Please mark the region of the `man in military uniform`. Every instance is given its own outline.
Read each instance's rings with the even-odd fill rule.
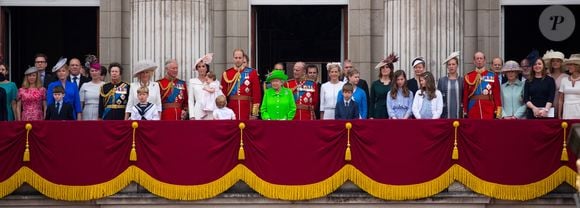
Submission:
[[[318,86],[315,80],[308,79],[305,75],[306,66],[304,62],[296,62],[293,68],[294,79],[288,80],[286,84],[286,87],[292,90],[296,104],[296,112],[294,120],[316,120],[315,112],[319,99]]]
[[[100,92],[98,118],[100,120],[124,120],[125,114],[125,110],[128,100],[128,95],[130,89],[130,85],[122,81],[121,78],[123,70],[122,66],[118,63],[112,63],[109,67],[109,72],[111,76],[111,82],[104,84],[101,88]]]
[[[228,107],[233,110],[239,120],[255,120],[257,117],[259,112],[262,96],[259,77],[257,72],[258,71],[243,64],[245,52],[241,49],[234,49],[233,56],[234,67],[228,69],[222,74],[221,87],[224,94],[228,99]]]
[[[474,54],[474,62],[476,69],[466,74],[464,80],[463,103],[464,108],[463,112],[468,118],[477,119],[493,119],[494,117],[501,118],[501,105],[500,83],[497,74],[485,68],[485,56],[481,51]]]
[[[166,76],[162,79],[158,81],[160,88],[162,107],[161,120],[183,120],[186,118],[188,103],[186,82],[177,78],[178,72],[178,65],[175,59],[171,59],[165,62],[165,66]]]

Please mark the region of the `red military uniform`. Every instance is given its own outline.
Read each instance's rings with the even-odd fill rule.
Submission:
[[[171,80],[166,77],[158,81],[160,88],[162,107],[161,120],[182,120],[182,111],[187,111],[188,104],[187,89],[186,84],[183,80],[175,79]]]
[[[296,112],[294,120],[316,120],[315,112],[318,105],[319,100],[319,96],[318,87],[316,82],[311,80],[307,80],[299,81],[295,79],[287,80],[286,87],[292,90],[294,98],[296,105]]]
[[[262,98],[258,74],[256,70],[248,67],[240,71],[233,67],[227,70],[222,74],[221,87],[223,92],[228,98],[228,102],[227,106],[233,110],[236,115],[236,118],[240,120],[250,120],[250,115],[254,116],[258,116],[259,107]]]
[[[492,119],[496,116],[501,116],[501,105],[500,83],[497,75],[493,72],[483,69],[482,71],[478,72],[474,70],[465,75],[464,81],[463,102],[464,110],[467,114],[467,118],[484,119]]]

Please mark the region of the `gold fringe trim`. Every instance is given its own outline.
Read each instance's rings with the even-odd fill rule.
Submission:
[[[270,183],[260,178],[248,168],[242,165],[244,169],[243,173],[242,180],[251,187],[251,188],[265,197],[274,199],[289,200],[305,200],[323,197],[333,192],[346,182],[349,176],[349,172],[352,167],[351,165],[347,165],[325,180],[313,184],[297,185],[279,185]]]
[[[327,196],[349,180],[371,195],[386,200],[410,200],[428,197],[436,194],[448,187],[456,180],[462,183],[475,192],[494,198],[508,200],[527,200],[543,196],[564,182],[573,186],[576,181],[576,172],[567,166],[563,166],[549,176],[539,181],[523,185],[503,185],[482,180],[461,166],[455,164],[441,175],[434,179],[422,183],[407,185],[393,185],[380,183],[367,176],[351,164],[347,164],[330,177],[322,181],[311,184],[299,185],[280,185],[270,183],[260,178],[244,165],[239,164],[223,176],[209,183],[197,185],[176,185],[162,182],[154,178],[136,166],[130,166],[123,172],[109,181],[93,185],[77,186],[55,184],[45,179],[29,168],[23,167],[5,181],[0,182],[0,198],[7,196],[23,184],[27,183],[47,197],[60,200],[79,201],[98,199],[112,195],[120,191],[134,181],[144,187],[152,193],[161,197],[174,200],[198,200],[212,198],[227,190],[241,179],[257,192],[268,198],[287,200],[307,200]]]
[[[408,185],[395,185],[385,184],[375,181],[353,166],[348,165],[351,169],[351,174],[350,179],[359,187],[369,194],[375,197],[387,200],[410,200],[424,198],[434,195],[442,191],[451,185],[454,181],[453,167],[435,179],[423,183]]]
[[[27,167],[20,168],[16,173],[6,180],[0,183],[0,197],[3,197],[9,194],[18,188],[25,182],[47,197],[59,200],[76,201],[83,201],[103,198],[114,194],[120,191],[131,183],[134,173],[136,167],[132,166],[111,180],[103,183],[85,186],[75,185],[64,185],[52,183],[39,175],[31,169]]]
[[[479,178],[464,168],[458,165],[453,165],[452,170],[457,180],[475,192],[498,199],[509,200],[521,200],[521,201],[533,199],[544,195],[548,193],[564,182],[574,186],[576,178],[576,172],[567,166],[563,166],[549,176],[539,181],[523,185],[504,185],[486,181]]]
[[[162,182],[154,178],[137,167],[136,176],[136,182],[145,188],[150,192],[163,198],[175,200],[198,200],[212,198],[224,192],[238,182],[246,169],[244,165],[239,164],[223,176],[216,180],[205,184],[195,185],[176,185]]]

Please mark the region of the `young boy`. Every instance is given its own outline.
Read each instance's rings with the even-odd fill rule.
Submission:
[[[335,109],[335,119],[339,120],[340,119],[344,120],[345,119],[359,119],[359,113],[357,104],[352,98],[354,88],[352,84],[350,83],[346,83],[345,85],[344,83],[342,90],[342,94],[344,98],[344,100],[340,101],[337,102]]]
[[[139,103],[134,106],[131,106],[130,113],[130,120],[160,120],[160,116],[159,113],[161,110],[161,108],[155,104],[151,103],[147,101],[149,94],[149,92],[148,87],[140,87],[137,91],[138,95]]]
[[[54,103],[53,103],[49,105],[47,110],[46,111],[46,115],[45,120],[75,120],[73,113],[73,109],[71,104],[63,102],[64,92],[64,88],[60,85],[53,88],[53,93]]]
[[[220,95],[216,98],[215,102],[217,107],[218,108],[213,111],[213,116],[214,120],[235,120],[236,118],[235,113],[230,108],[226,107],[227,101],[226,102],[226,98],[224,95]]]

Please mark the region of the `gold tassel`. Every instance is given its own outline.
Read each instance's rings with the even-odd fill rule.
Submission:
[[[561,161],[569,161],[567,150],[568,149],[564,148],[562,150]]]
[[[245,154],[243,146],[240,146],[238,154],[238,160],[245,160]]]
[[[137,161],[137,157],[135,141],[135,132],[138,127],[138,123],[135,121],[133,122],[132,123],[133,132],[132,139],[132,148],[130,152],[130,156],[129,160],[132,161]]]
[[[563,135],[563,147],[561,157],[561,161],[569,161],[567,150],[566,135],[566,130],[568,126],[567,122],[562,122],[561,124],[561,128],[562,126],[564,132]]]
[[[23,161],[25,162],[29,162],[30,160],[29,140],[29,133],[32,128],[32,125],[29,123],[28,122],[25,126],[26,132],[26,141],[25,150],[23,156]]]
[[[452,160],[458,160],[459,158],[458,146],[457,141],[457,130],[460,124],[459,121],[455,121],[453,122],[454,132],[454,145],[452,153]]]
[[[238,154],[238,160],[245,160],[245,152],[243,146],[244,146],[243,141],[243,130],[245,127],[245,123],[241,122],[240,121],[238,128],[239,126],[240,132],[240,146]]]
[[[351,161],[352,157],[351,159],[351,153],[350,146],[347,146],[347,148],[345,154],[345,161]]]
[[[345,153],[345,161],[351,161],[352,157],[351,154],[350,145],[351,147],[350,140],[350,131],[352,127],[352,124],[349,122],[348,121],[345,125],[345,126],[347,130],[347,147]]]

